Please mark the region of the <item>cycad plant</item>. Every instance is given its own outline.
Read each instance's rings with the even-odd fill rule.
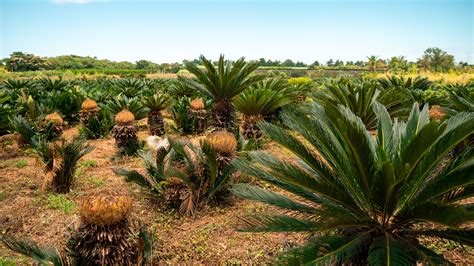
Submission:
[[[38,138],[44,139],[48,141],[52,141],[56,139],[57,135],[53,133],[53,129],[54,123],[47,123],[42,126],[44,127],[39,127],[33,122],[20,115],[14,115],[10,120],[10,126],[13,132],[19,136],[18,141],[19,146],[23,147],[28,145],[32,147],[34,146],[34,140]]]
[[[153,135],[160,136],[165,133],[165,124],[162,116],[161,111],[168,107],[170,103],[170,99],[166,96],[162,94],[154,94],[154,95],[143,98],[143,105],[149,108],[147,122],[149,131]]]
[[[55,248],[44,248],[31,241],[18,239],[0,234],[0,239],[9,249],[32,258],[41,265],[53,265],[57,266],[78,265],[147,265],[147,260],[151,257],[153,241],[145,226],[135,229],[129,218],[132,206],[132,201],[130,197],[116,193],[114,194],[108,192],[86,197],[81,203],[80,213],[81,225],[73,231],[71,236],[67,241],[65,250],[59,250]]]
[[[86,198],[82,201],[80,207],[81,225],[68,240],[67,245],[68,255],[73,258],[76,265],[143,265],[151,250],[150,242],[145,240],[149,239],[145,230],[139,233],[134,231],[129,218],[132,207],[132,199],[128,196],[121,193],[105,193],[98,195],[93,195]]]
[[[203,133],[206,129],[207,125],[207,113],[206,106],[204,102],[201,98],[198,98],[194,99],[190,102],[188,112],[187,110],[188,119],[193,122],[194,133],[199,134]]]
[[[115,120],[116,124],[113,128],[111,132],[115,139],[116,144],[119,149],[119,155],[134,155],[137,153],[141,146],[137,136],[138,128],[135,124],[135,117],[131,112],[125,109],[115,115]]]
[[[394,89],[406,91],[407,93],[411,94],[412,98],[416,101],[421,105],[428,103],[431,105],[436,104],[440,104],[443,100],[441,96],[443,93],[443,91],[439,90],[433,81],[431,81],[426,77],[422,77],[418,76],[414,78],[410,77],[406,78],[392,75],[385,78],[379,78],[378,80],[382,87],[387,90],[390,89]]]
[[[194,87],[213,100],[213,105],[211,115],[211,125],[217,129],[226,129],[233,132],[235,125],[235,112],[232,100],[235,96],[263,78],[263,77],[251,74],[258,68],[258,62],[252,62],[248,63],[242,58],[234,62],[226,60],[222,54],[217,63],[217,67],[209,60],[202,56],[200,58],[205,69],[202,69],[196,65],[191,63],[186,63],[186,69],[196,76],[197,81],[189,79],[188,82]]]
[[[117,90],[119,93],[128,97],[133,97],[137,95],[142,92],[145,88],[145,84],[142,80],[133,78],[125,78],[121,79],[113,80],[112,85],[117,88]]]
[[[258,83],[251,88],[244,91],[234,98],[234,105],[237,111],[243,114],[242,122],[243,136],[246,138],[261,139],[262,134],[257,125],[258,122],[271,115],[279,108],[289,103],[290,99],[285,92],[284,87],[281,89],[272,87],[281,84],[270,80],[266,80]]]
[[[137,97],[130,98],[124,95],[119,95],[106,101],[104,108],[108,110],[112,114],[116,114],[121,111],[125,109],[129,110],[134,116],[136,120],[140,120],[146,117],[148,113],[148,109],[144,106],[140,99]]]
[[[44,165],[44,171],[47,176],[51,178],[51,187],[54,192],[61,193],[68,193],[72,187],[77,163],[82,157],[92,151],[93,147],[86,144],[84,139],[76,137],[68,141],[62,139],[56,142],[52,143],[47,142],[47,140],[43,138],[38,138],[33,140],[33,148],[35,153],[38,154]]]
[[[240,230],[252,232],[307,232],[310,236],[306,244],[288,251],[280,257],[285,264],[412,265],[423,263],[430,265],[448,263],[443,257],[427,247],[419,238],[439,238],[457,242],[469,246],[474,246],[474,233],[472,226],[474,211],[471,204],[463,200],[474,196],[474,149],[471,147],[455,158],[449,156],[450,151],[459,143],[474,133],[474,113],[461,113],[442,122],[430,121],[427,106],[420,111],[418,104],[414,104],[407,121],[392,120],[386,108],[375,102],[374,108],[378,117],[377,138],[370,135],[361,119],[345,106],[328,106],[324,108],[315,104],[285,110],[282,116],[284,123],[296,134],[291,134],[282,128],[266,123],[260,126],[267,136],[292,152],[296,157],[290,161],[280,159],[263,152],[251,152],[247,158],[236,159],[233,164],[243,173],[260,178],[294,195],[290,197],[246,184],[239,184],[232,189],[235,194],[248,199],[261,201],[281,208],[281,212],[269,214],[257,214],[244,218],[245,224]]]
[[[399,117],[405,120],[408,115],[414,100],[407,90],[389,89],[384,90],[376,81],[366,80],[339,79],[325,83],[323,89],[314,93],[314,100],[318,103],[324,106],[341,105],[345,106],[362,119],[363,122],[369,130],[375,129],[377,125],[377,116],[373,106],[376,101],[384,104],[392,117]]]
[[[447,114],[452,115],[461,112],[474,112],[474,84],[469,84],[467,85],[455,85],[447,86],[446,89],[448,92],[448,98],[444,105],[444,110]]]
[[[61,116],[56,112],[55,112],[45,116],[44,122],[45,123],[41,125],[43,131],[48,131],[52,132],[50,133],[53,138],[57,138],[61,136],[62,132],[63,132],[62,127],[64,124],[64,122]]]
[[[9,126],[9,115],[10,117],[11,107],[7,103],[10,99],[10,97],[0,90],[0,136],[8,132]]]
[[[222,154],[222,150],[219,150],[218,143],[213,146],[205,140],[201,141],[200,147],[195,146],[187,141],[174,141],[169,139],[170,147],[161,147],[158,151],[154,162],[150,153],[143,154],[147,175],[143,175],[136,171],[120,168],[114,169],[115,173],[124,176],[126,181],[130,182],[134,182],[147,189],[151,192],[162,197],[168,205],[178,208],[181,213],[189,215],[193,215],[198,207],[210,201],[221,201],[227,193],[227,184],[235,169],[229,164],[228,156],[234,156],[237,143],[234,138],[234,143],[226,146],[226,152],[233,152],[233,154]]]

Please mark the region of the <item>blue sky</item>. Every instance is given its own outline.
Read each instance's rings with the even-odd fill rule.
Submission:
[[[261,0],[257,1],[243,0],[154,0],[0,0],[0,57],[7,57],[12,51],[23,51],[45,56],[52,56],[68,54],[95,56],[118,61],[133,61],[147,59],[156,62],[172,62],[196,58],[201,54],[214,59],[221,53],[233,59],[243,56],[249,59],[267,58],[282,60],[289,58],[309,63],[315,60],[325,63],[328,59],[355,60],[365,60],[368,55],[377,55],[381,58],[404,54],[409,60],[417,60],[427,47],[438,47],[455,56],[456,60],[474,63],[474,0],[332,0]]]

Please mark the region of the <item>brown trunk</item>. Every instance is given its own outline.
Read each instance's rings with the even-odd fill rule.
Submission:
[[[226,129],[231,132],[234,132],[235,126],[235,112],[234,107],[231,101],[225,100],[217,100],[214,104],[212,111],[212,125],[216,131],[217,130]]]
[[[243,132],[243,136],[247,139],[259,139],[262,137],[262,133],[260,129],[258,128],[257,123],[263,120],[263,116],[261,115],[244,115],[243,118],[243,122],[242,126]]]

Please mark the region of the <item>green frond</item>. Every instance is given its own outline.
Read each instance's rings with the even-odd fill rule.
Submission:
[[[403,242],[399,241],[396,237],[386,233],[373,241],[369,248],[369,254],[367,258],[370,265],[388,265],[386,266],[395,265],[411,265],[416,263],[415,255],[405,246]]]
[[[299,203],[286,197],[281,195],[258,187],[245,184],[237,184],[232,187],[231,192],[238,196],[246,199],[258,201],[273,205],[282,208],[295,211],[302,212],[313,213],[317,211],[314,207]]]
[[[170,103],[170,99],[166,96],[162,94],[155,94],[144,98],[142,102],[144,103],[142,104],[151,110],[156,110],[160,111],[168,107]]]
[[[252,62],[248,63],[244,61],[244,57],[233,62],[225,60],[223,55],[221,55],[217,64],[217,70],[211,61],[202,56],[200,58],[203,64],[204,70],[191,63],[186,64],[186,69],[193,74],[194,74],[198,82],[188,81],[191,86],[216,100],[229,100],[253,84],[263,79],[263,76],[251,75],[252,72],[258,68],[258,62]]]
[[[270,215],[262,214],[257,215],[250,215],[242,218],[243,226],[237,229],[240,231],[247,232],[313,232],[321,229],[321,225],[317,221],[313,221],[294,218],[289,216]]]
[[[42,264],[47,264],[51,262],[54,265],[60,266],[64,265],[60,254],[57,249],[53,248],[43,248],[39,246],[35,243],[29,240],[22,240],[16,239],[12,237],[6,236],[0,236],[0,240],[11,250],[19,253],[29,257],[38,262]]]
[[[266,88],[251,88],[242,92],[234,98],[234,105],[237,110],[242,113],[246,115],[267,115],[273,113],[277,109],[289,103],[290,99],[281,91],[277,91],[272,89]]]

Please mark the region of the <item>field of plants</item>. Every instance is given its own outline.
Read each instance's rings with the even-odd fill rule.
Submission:
[[[474,79],[463,77],[377,74],[328,77],[323,75],[292,77],[282,72],[259,69],[259,62],[227,61],[222,55],[216,63],[201,56],[199,63],[185,62],[185,75],[152,77],[143,72],[129,70],[141,77],[119,77],[111,72],[107,75],[64,78],[59,71],[48,77],[36,77],[17,74],[0,82],[0,265],[27,265],[36,262],[55,265],[148,265],[181,263],[196,264],[285,264],[362,265],[473,264],[474,258]]]

